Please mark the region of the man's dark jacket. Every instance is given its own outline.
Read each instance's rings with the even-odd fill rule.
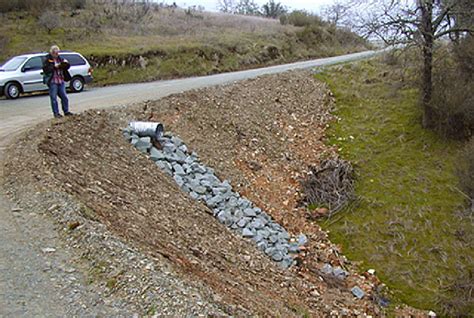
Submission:
[[[48,87],[51,83],[53,77],[54,71],[54,59],[51,54],[48,54],[45,59],[43,65],[43,83],[48,85]],[[71,80],[71,76],[68,70],[70,68],[70,64],[66,62],[65,61],[60,55],[58,58],[60,61],[60,71],[62,71],[64,80],[65,81],[67,82]]]

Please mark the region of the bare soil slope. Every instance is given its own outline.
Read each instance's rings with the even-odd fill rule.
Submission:
[[[303,315],[320,316],[366,313],[380,315],[380,310],[367,296],[362,300],[355,300],[349,290],[356,283],[370,295],[374,283],[354,274],[344,281],[335,280],[320,273],[319,269],[323,262],[351,268],[316,224],[308,219],[305,210],[298,207],[298,178],[303,175],[306,166],[334,152],[323,145],[324,130],[330,118],[331,97],[326,88],[305,71],[264,77],[226,86],[200,90],[172,96],[158,101],[110,111],[90,111],[70,119],[53,122],[50,127],[38,126],[33,139],[26,137],[15,145],[6,168],[13,186],[28,182],[39,183],[44,191],[55,189],[67,193],[87,206],[87,210],[76,211],[105,225],[108,231],[144,253],[169,264],[189,283],[212,291],[212,301],[229,314],[290,317]],[[121,134],[121,129],[132,119],[163,121],[166,128],[179,136],[200,155],[204,163],[214,168],[222,179],[229,179],[237,189],[267,212],[294,234],[302,232],[308,235],[310,241],[307,253],[298,259],[299,265],[288,271],[281,270],[250,242],[235,235],[214,219],[207,208],[181,192],[172,179],[160,171],[153,163],[127,143]],[[113,291],[120,294],[120,287]]]

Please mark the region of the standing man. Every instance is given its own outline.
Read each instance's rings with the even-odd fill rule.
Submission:
[[[51,102],[52,111],[55,118],[60,118],[63,116],[59,113],[57,97],[59,95],[61,102],[63,112],[65,116],[70,116],[74,115],[69,111],[69,101],[66,92],[66,87],[65,82],[70,81],[71,77],[68,70],[70,66],[69,62],[59,56],[60,47],[53,45],[43,64],[43,82],[48,85]]]

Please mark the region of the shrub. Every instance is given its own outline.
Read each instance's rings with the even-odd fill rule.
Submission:
[[[85,9],[86,7],[87,1],[85,0],[63,0],[63,6],[66,8],[79,10],[80,9]]]
[[[474,87],[474,63],[472,57],[474,53],[474,37],[469,37],[450,48],[441,48],[441,56],[434,70],[432,105],[435,111],[434,120],[434,129],[442,135],[446,137],[458,139],[464,139],[468,138],[472,135],[474,128],[474,90],[467,88]]]
[[[58,14],[48,10],[49,11],[46,11],[39,17],[38,22],[39,25],[47,30],[49,35],[54,29],[55,29],[59,27],[61,23],[60,22],[60,18]]]
[[[18,5],[17,1],[7,0],[0,0],[0,11],[1,13],[5,13],[16,10]]]
[[[299,27],[304,27],[314,25],[322,26],[326,24],[319,16],[309,13],[303,10],[296,10],[290,13],[291,14],[286,15],[287,23]]]
[[[64,8],[77,9],[85,9],[88,0],[64,0],[60,1],[48,0],[0,0],[0,12],[5,13],[15,11],[26,11],[37,14],[42,12],[46,10],[51,10],[56,9],[60,7]]]

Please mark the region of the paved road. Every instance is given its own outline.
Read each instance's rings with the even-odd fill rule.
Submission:
[[[301,69],[330,65],[370,57],[378,52],[372,51],[327,58],[250,70],[199,77],[134,84],[121,85],[99,88],[91,88],[79,94],[70,94],[71,110],[77,112],[92,108],[103,108],[148,100],[158,99],[165,96],[187,90],[226,83],[255,77],[266,74],[280,73],[288,70]],[[48,95],[37,96],[24,97],[17,100],[0,100],[0,159],[1,157],[1,147],[5,145],[6,137],[36,123],[51,117]]]
[[[49,246],[60,247],[61,243],[51,221],[41,217],[32,216],[32,211],[13,212],[12,204],[4,194],[9,189],[0,189],[0,317],[6,316],[10,317],[27,316],[56,317],[65,315],[65,305],[62,299],[62,292],[57,286],[58,281],[64,280],[60,274],[45,269],[51,268],[51,264],[65,264],[72,256],[65,250],[57,248],[56,254],[45,257],[40,248]],[[70,94],[72,111],[77,112],[92,108],[103,108],[148,100],[158,99],[169,94],[256,77],[261,75],[334,64],[370,57],[378,52],[369,51],[360,53],[251,70],[201,77],[137,84],[131,84],[100,88],[91,88],[80,94]],[[12,100],[0,100],[0,163],[3,157],[4,148],[13,137],[26,128],[51,117],[48,95],[38,95]],[[0,178],[2,178],[3,165],[0,165]],[[57,269],[62,266],[52,266]],[[88,298],[86,292],[83,297]]]

